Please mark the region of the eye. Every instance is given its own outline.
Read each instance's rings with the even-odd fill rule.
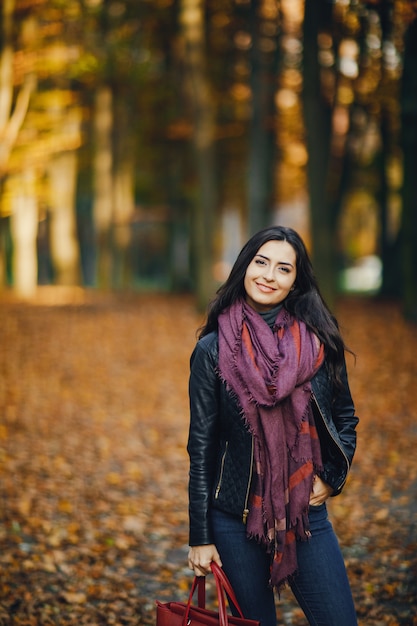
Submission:
[[[278,268],[280,272],[282,272],[286,274],[289,274],[290,272],[290,268],[289,268],[285,266],[282,266]]]
[[[259,265],[266,265],[266,261],[262,259],[258,259],[260,258],[256,259],[255,258],[255,263]]]

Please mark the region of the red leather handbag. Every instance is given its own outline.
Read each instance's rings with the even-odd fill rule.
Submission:
[[[190,592],[188,603],[174,602],[162,603],[156,600],[156,626],[260,626],[260,621],[245,618],[236,599],[235,594],[229,581],[223,571],[217,564],[212,562],[211,567],[216,585],[219,612],[205,609],[205,577],[195,577]],[[239,614],[238,618],[228,614],[226,608],[226,593],[229,601],[235,608]],[[192,606],[191,604],[194,593],[198,587],[198,606]]]

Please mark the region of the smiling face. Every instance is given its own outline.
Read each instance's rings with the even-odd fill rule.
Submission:
[[[244,285],[247,303],[258,312],[263,312],[272,308],[284,300],[289,293],[296,279],[296,254],[294,249],[287,241],[271,240],[261,246],[247,268],[244,280]]]

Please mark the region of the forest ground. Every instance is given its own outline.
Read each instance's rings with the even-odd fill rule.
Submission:
[[[21,304],[8,295],[0,300],[0,625],[154,625],[156,600],[186,600],[193,575],[187,568],[187,454],[188,403],[187,394],[189,358],[202,317],[196,313],[192,298],[160,295],[108,295],[75,290],[41,288],[35,301]],[[335,309],[346,340],[358,358],[348,357],[350,381],[359,416],[358,449],[345,492],[330,502],[329,510],[343,549],[361,626],[417,625],[417,394],[417,328],[404,322],[397,304],[362,298],[342,298]],[[287,589],[277,604],[280,625],[303,626],[306,622]],[[213,597],[213,583],[208,579],[209,599]]]

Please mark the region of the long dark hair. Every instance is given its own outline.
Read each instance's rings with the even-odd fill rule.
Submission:
[[[320,339],[324,345],[326,357],[330,373],[337,386],[341,386],[341,377],[344,361],[344,353],[347,349],[342,338],[337,322],[325,302],[320,292],[310,259],[303,241],[296,231],[289,227],[277,226],[272,226],[259,231],[249,239],[240,252],[225,283],[218,290],[215,298],[209,305],[206,323],[201,329],[199,336],[200,338],[217,329],[219,314],[238,299],[245,298],[244,280],[247,268],[250,263],[262,245],[271,240],[286,241],[292,246],[296,254],[296,267],[297,273],[294,288],[289,294],[283,303],[286,309],[298,319],[303,321]]]

